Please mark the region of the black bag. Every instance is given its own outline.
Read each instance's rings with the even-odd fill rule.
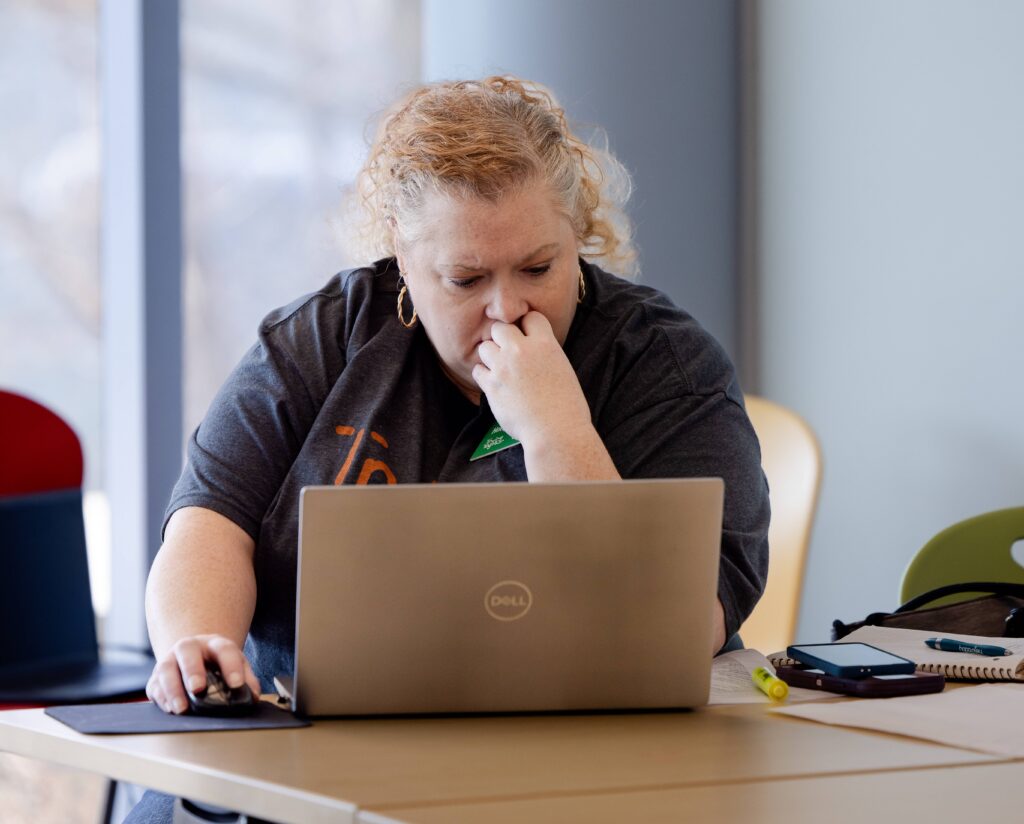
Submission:
[[[878,612],[870,614],[862,621],[846,624],[837,619],[833,622],[832,639],[836,642],[862,626],[878,626],[995,637],[1024,637],[1024,584],[997,582],[966,582],[939,587],[916,597],[905,603],[892,613]],[[956,603],[924,609],[919,608],[940,598],[957,593],[990,593],[981,597]]]

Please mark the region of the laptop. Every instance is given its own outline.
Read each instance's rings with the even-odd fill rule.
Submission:
[[[706,704],[710,681],[713,603],[717,592],[724,484],[720,478],[556,483],[510,483],[307,487],[301,492],[295,666],[291,687],[292,709],[302,716],[568,711],[687,708]]]
[[[144,654],[125,655],[123,662],[100,658],[89,579],[80,488],[0,497],[0,699],[0,704],[67,704],[141,696],[155,662]]]

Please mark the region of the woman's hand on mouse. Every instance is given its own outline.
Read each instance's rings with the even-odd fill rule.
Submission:
[[[186,684],[195,692],[204,690],[206,682],[205,660],[216,663],[229,687],[234,688],[248,684],[255,697],[261,694],[259,681],[238,645],[229,638],[214,634],[207,634],[182,638],[175,643],[169,652],[157,661],[146,688],[146,694],[155,704],[168,713],[180,714],[188,711],[189,705],[185,689]]]

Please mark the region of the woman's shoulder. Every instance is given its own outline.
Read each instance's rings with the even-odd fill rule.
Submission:
[[[593,301],[586,301],[590,309],[608,321],[621,322],[639,319],[649,325],[674,327],[699,334],[706,332],[689,312],[675,304],[669,296],[657,288],[622,277],[592,264],[587,267],[590,275],[588,280],[593,286]]]
[[[256,345],[251,352],[252,363],[287,362],[315,396],[323,397],[349,363],[375,339],[398,325],[394,318],[398,273],[392,261],[386,259],[367,266],[352,268],[337,273],[320,288],[270,312],[259,325]]]
[[[586,301],[586,318],[579,328],[586,348],[602,348],[613,354],[623,367],[632,369],[641,365],[650,373],[657,372],[657,379],[668,384],[678,384],[676,391],[692,394],[704,394],[726,390],[734,381],[734,368],[724,348],[689,312],[678,306],[663,292],[650,286],[629,281],[591,264],[588,270],[592,292]]]
[[[369,265],[342,270],[331,277],[320,289],[303,295],[267,314],[260,324],[260,333],[269,333],[278,328],[293,325],[343,325],[366,313],[373,313],[374,309],[384,307],[389,301],[393,304],[397,291],[398,271],[394,259],[386,258]]]

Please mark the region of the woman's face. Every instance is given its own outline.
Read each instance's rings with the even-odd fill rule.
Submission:
[[[517,324],[527,312],[536,311],[546,316],[560,345],[564,343],[574,315],[578,295],[579,273],[576,238],[570,221],[556,209],[548,191],[537,184],[493,203],[475,198],[461,199],[436,195],[428,199],[421,214],[419,238],[405,245],[396,237],[400,270],[405,278],[413,306],[449,377],[469,399],[479,401],[479,389],[472,377],[472,367],[478,363],[477,346],[490,338],[493,323]],[[404,315],[409,318],[412,310],[407,303]]]

